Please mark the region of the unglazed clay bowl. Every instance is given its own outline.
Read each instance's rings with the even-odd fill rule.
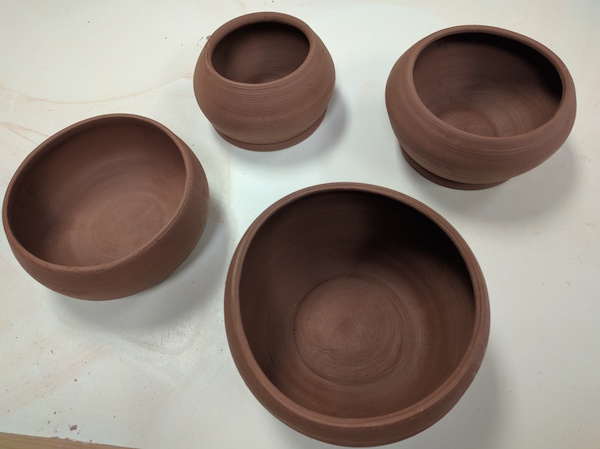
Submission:
[[[323,119],[334,89],[335,73],[332,58],[320,38],[302,20],[280,13],[266,12],[245,15],[229,21],[214,32],[201,52],[194,73],[194,92],[200,108],[220,135],[229,142],[241,148],[262,151],[283,149],[304,140],[315,131]]]
[[[408,162],[426,178],[445,186],[460,189],[479,189],[494,186],[534,168],[555,153],[566,140],[573,126],[576,110],[576,100],[574,83],[565,65],[552,51],[532,39],[510,31],[486,26],[459,26],[439,31],[419,41],[400,57],[390,73],[386,89],[386,100],[390,121]]]
[[[209,200],[208,185],[203,169],[194,154],[176,135],[159,123],[140,116],[115,114],[88,119],[70,126],[46,140],[29,155],[17,170],[8,187],[3,204],[3,224],[10,246],[18,261],[31,276],[47,287],[63,294],[82,299],[111,299],[126,296],[143,290],[165,279],[184,261],[199,240],[207,219]]]
[[[459,400],[477,373],[486,349],[490,324],[488,296],[483,276],[474,255],[456,230],[441,216],[418,201],[394,191],[368,185],[343,183],[316,186],[291,194],[269,207],[247,230],[233,256],[226,283],[225,300],[225,321],[229,345],[239,372],[254,395],[276,417],[298,431],[325,442],[349,446],[373,446],[394,442],[414,435],[441,419]]]

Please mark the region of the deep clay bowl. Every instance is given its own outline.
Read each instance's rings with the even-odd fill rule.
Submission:
[[[442,217],[422,203],[394,191],[367,185],[343,183],[315,186],[287,196],[264,211],[242,238],[230,264],[225,293],[225,321],[229,345],[236,365],[250,390],[271,413],[293,428],[316,439],[340,445],[367,446],[386,444],[410,437],[435,423],[455,405],[472,381],[482,361],[487,343],[490,325],[488,296],[483,276],[474,255],[456,230]]]
[[[153,120],[133,115],[117,114],[91,118],[68,127],[46,140],[29,155],[17,170],[8,187],[3,204],[3,224],[10,246],[18,261],[31,276],[49,288],[66,295],[84,299],[110,299],[126,296],[143,290],[165,279],[184,261],[198,241],[206,223],[209,203],[208,185],[203,169],[192,151],[171,131]]]
[[[335,73],[332,58],[320,38],[302,20],[281,13],[265,12],[245,15],[225,23],[211,35],[201,53],[195,69],[193,82],[195,95],[200,108],[219,134],[230,143],[242,148],[260,151],[277,150],[291,146],[305,139],[315,131],[323,119],[334,89]]]
[[[574,83],[565,65],[552,51],[532,39],[510,31],[486,26],[459,26],[438,31],[416,43],[395,64],[389,76],[386,89],[386,100],[390,121],[408,162],[425,177],[444,186],[461,189],[479,189],[494,186],[535,167],[555,153],[566,140],[573,126],[576,110],[576,100]]]

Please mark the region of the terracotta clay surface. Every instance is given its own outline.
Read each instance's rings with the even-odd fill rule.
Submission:
[[[573,81],[563,62],[550,50],[532,39],[503,29],[480,26],[460,26],[439,31],[419,41],[400,58],[390,73],[386,89],[386,101],[391,124],[408,162],[424,176],[437,183],[458,189],[477,189],[493,186],[536,167],[561,147],[572,129],[576,111],[576,99]]]
[[[340,445],[365,446],[390,443],[412,436],[436,422],[454,406],[471,382],[481,364],[487,344],[490,322],[488,297],[483,275],[471,250],[453,227],[442,217],[418,201],[394,191],[368,185],[345,183],[315,186],[289,195],[268,208],[250,227],[240,242],[231,262],[225,291],[225,319],[229,345],[238,369],[251,391],[273,415],[297,430],[318,439]]]
[[[229,21],[213,33],[201,53],[194,72],[194,91],[199,106],[221,136],[234,145],[251,150],[276,150],[291,146],[305,139],[316,130],[323,118],[334,90],[335,72],[332,59],[321,39],[301,20],[285,14],[266,12],[245,15]]]
[[[205,174],[196,157],[182,141],[162,125],[149,119],[137,116],[116,114],[88,119],[66,128],[45,141],[26,158],[15,174],[6,192],[3,209],[3,223],[11,248],[18,260],[28,273],[47,287],[67,295],[88,299],[111,299],[136,293],[163,280],[182,263],[197,243],[207,221],[209,196]]]

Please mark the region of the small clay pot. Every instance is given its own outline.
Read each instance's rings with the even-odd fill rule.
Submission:
[[[332,58],[320,38],[302,20],[280,13],[265,12],[245,15],[229,21],[212,34],[200,55],[194,73],[194,90],[197,101],[204,114],[223,138],[241,148],[263,151],[282,149],[293,145],[305,139],[315,131],[323,119],[334,89],[335,73]]]
[[[446,220],[425,205],[395,191],[368,185],[340,183],[312,187],[292,194],[275,203],[257,218],[242,238],[231,262],[225,289],[225,321],[228,341],[235,362],[249,389],[272,414],[296,430],[317,439],[338,445],[367,446],[386,444],[412,436],[438,421],[456,404],[473,379],[484,357],[490,327],[489,304],[484,278],[475,257],[461,236]]]
[[[132,115],[117,114],[91,118],[72,125],[46,140],[27,157],[16,172],[7,189],[3,206],[3,224],[10,246],[18,261],[29,274],[45,286],[63,294],[82,299],[110,299],[126,296],[143,290],[165,279],[184,261],[199,240],[207,221],[209,198],[207,181],[201,165],[188,146],[164,126],[150,119]]]
[[[438,31],[416,43],[395,64],[389,76],[386,89],[386,100],[390,121],[407,160],[422,175],[439,184],[458,189],[479,189],[494,186],[537,166],[557,151],[566,140],[573,126],[576,110],[576,100],[574,83],[565,65],[552,51],[532,39],[510,31],[486,26],[459,26]]]

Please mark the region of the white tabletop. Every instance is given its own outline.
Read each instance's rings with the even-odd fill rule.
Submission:
[[[147,448],[235,447],[254,448],[327,447],[281,424],[259,404],[239,376],[228,349],[223,319],[224,281],[232,253],[246,228],[270,203],[300,188],[329,181],[354,181],[382,185],[413,196],[437,210],[453,224],[468,242],[481,264],[489,290],[492,324],[488,349],[479,374],[458,405],[436,425],[392,448],[598,448],[600,443],[600,69],[600,3],[596,0],[546,2],[542,0],[371,1],[257,0],[222,2],[201,0],[163,1],[0,1],[0,182],[3,196],[11,176],[29,152],[55,132],[83,118],[114,112],[136,113],[155,119],[171,129],[193,149],[206,171],[211,190],[211,210],[206,230],[190,258],[163,284],[132,297],[106,302],[89,302],[64,297],[41,286],[22,269],[10,251],[4,232],[0,237],[0,431]],[[439,29],[458,24],[489,24],[523,33],[545,44],[562,58],[574,78],[578,100],[577,119],[569,139],[557,153],[539,167],[500,186],[482,191],[457,191],[438,186],[417,175],[404,160],[388,120],[384,99],[385,83],[394,62],[417,40]],[[244,13],[270,9],[295,15],[309,24],[326,44],[336,64],[336,90],[325,120],[313,136],[295,147],[270,154],[236,149],[219,138],[196,104],[192,88],[193,69],[208,36],[224,22]]]

